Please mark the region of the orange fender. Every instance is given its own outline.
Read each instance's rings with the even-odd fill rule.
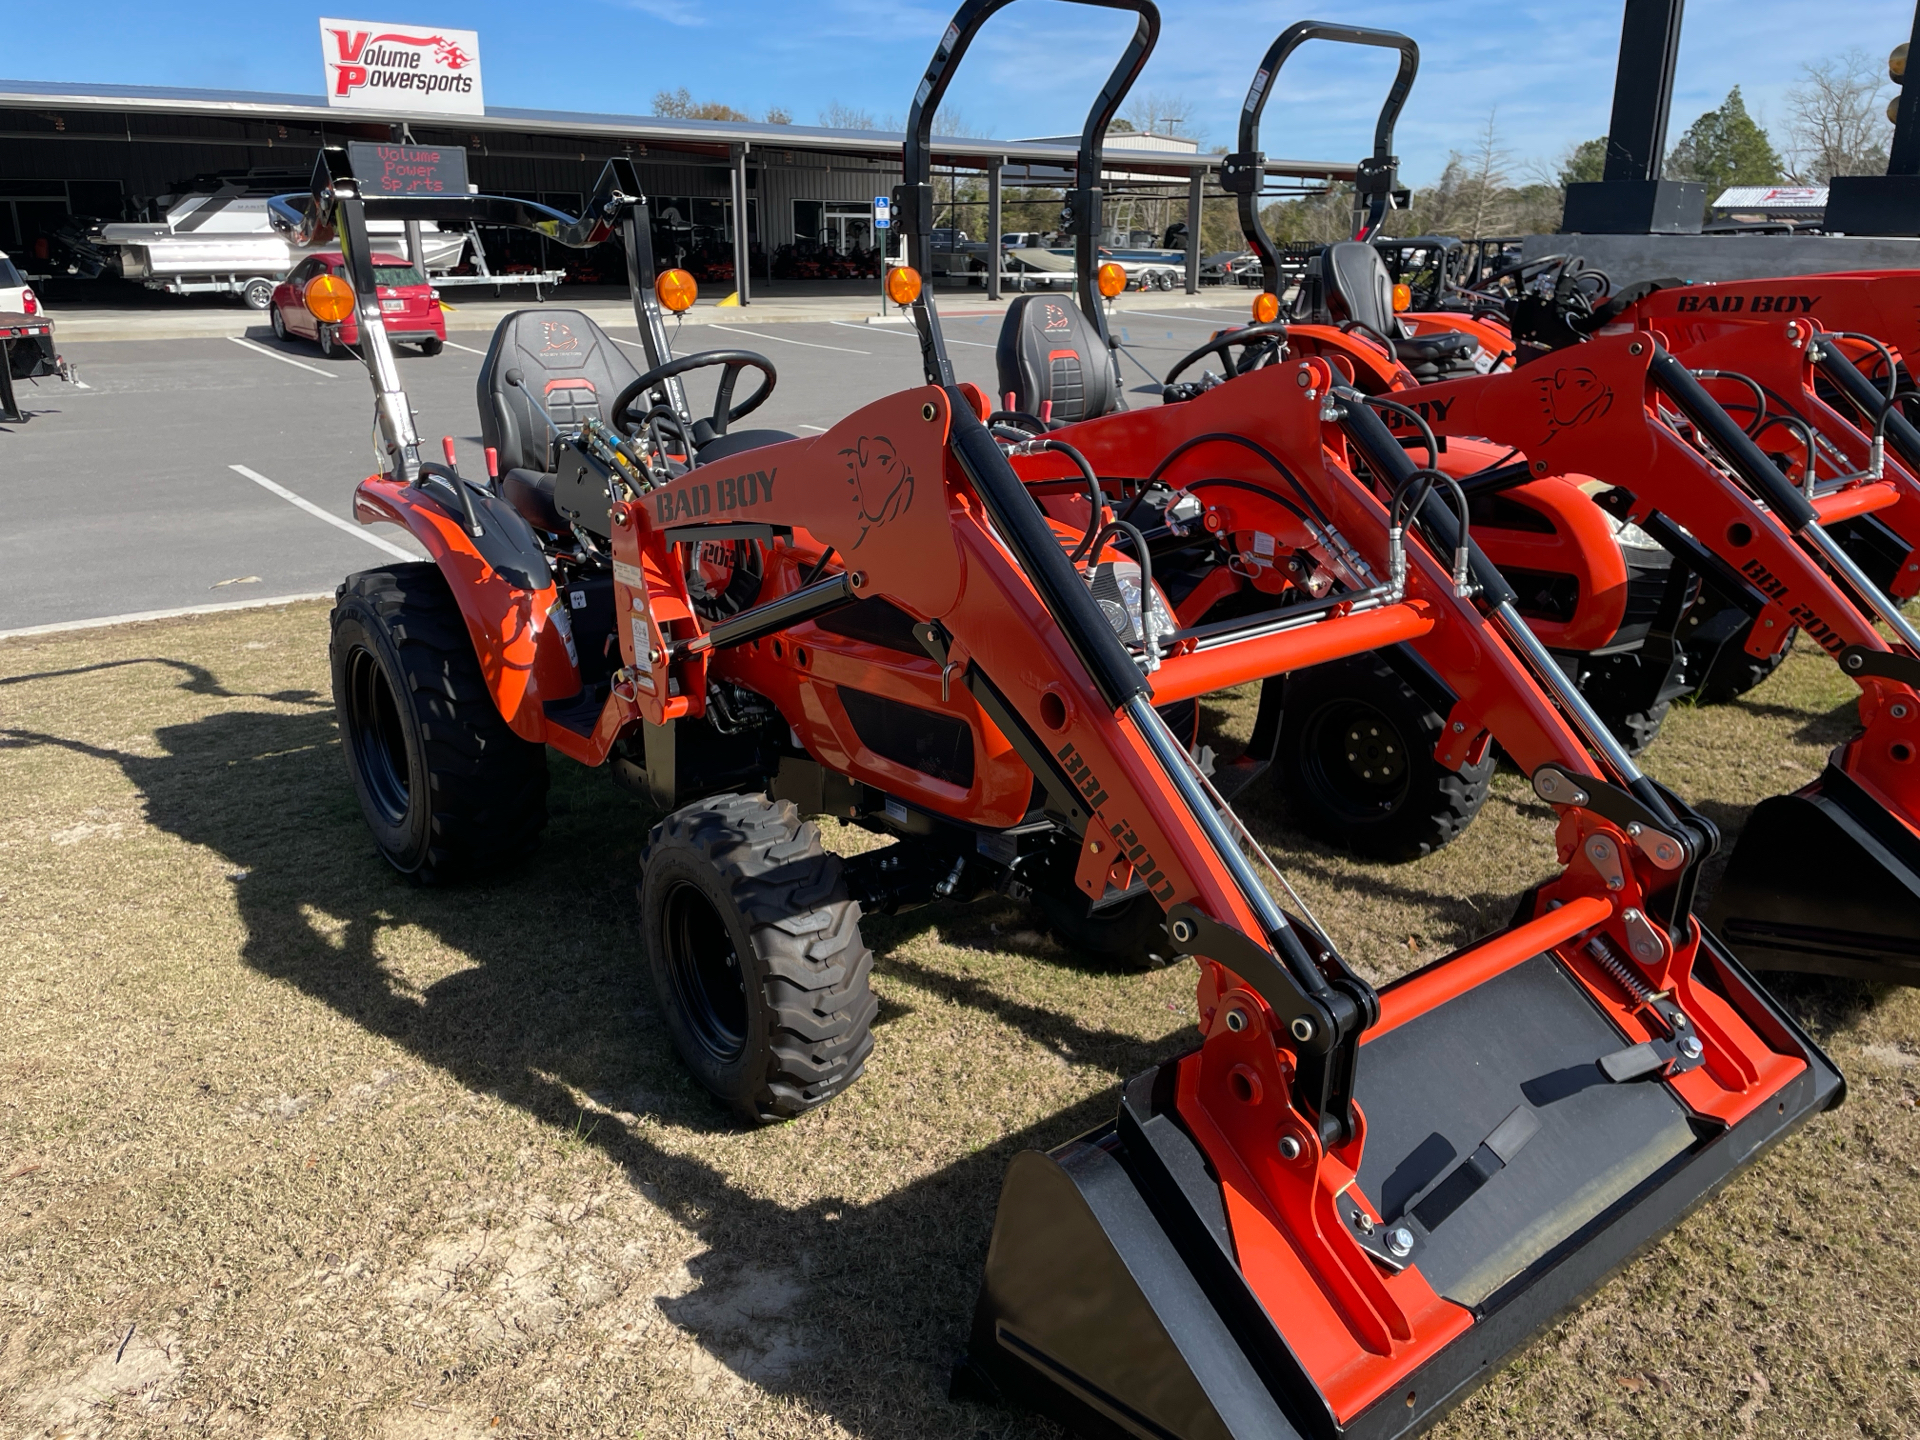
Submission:
[[[404,526],[425,548],[442,571],[461,610],[493,702],[514,733],[527,740],[545,744],[551,737],[543,702],[568,699],[580,694],[581,682],[567,613],[552,579],[540,590],[526,590],[508,581],[488,564],[461,523],[403,483],[371,476],[355,488],[354,514],[362,523],[389,522]]]

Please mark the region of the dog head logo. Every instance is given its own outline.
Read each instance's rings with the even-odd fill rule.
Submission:
[[[570,351],[578,348],[579,339],[565,322],[553,320],[542,320],[542,352],[555,352]]]
[[[1564,366],[1549,376],[1536,380],[1544,412],[1549,422],[1544,440],[1551,440],[1563,431],[1601,418],[1609,412],[1613,398],[1613,391],[1598,378],[1592,370],[1583,366]]]
[[[838,452],[846,461],[846,478],[850,498],[857,511],[860,534],[851,547],[857,549],[871,529],[885,525],[911,507],[915,482],[911,470],[898,455],[891,441],[885,437],[862,437],[856,444]]]

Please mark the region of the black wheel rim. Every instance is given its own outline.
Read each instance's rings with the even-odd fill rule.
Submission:
[[[680,882],[668,894],[663,914],[662,937],[668,974],[679,1009],[699,1046],[718,1062],[731,1063],[746,1050],[748,1010],[744,973],[730,929],[710,899],[692,883]]]
[[[349,737],[358,769],[372,803],[389,825],[403,824],[410,806],[410,767],[404,728],[396,698],[379,659],[365,648],[355,647],[347,658],[345,670]]]
[[[1344,701],[1325,707],[1309,721],[1303,776],[1316,800],[1345,822],[1358,823],[1381,820],[1398,808],[1407,796],[1409,777],[1409,748],[1403,734],[1383,712],[1359,701]]]

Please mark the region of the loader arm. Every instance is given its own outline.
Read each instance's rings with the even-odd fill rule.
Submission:
[[[1540,473],[1576,466],[1634,497],[1623,513],[1752,602],[1760,614],[1751,646],[1778,649],[1795,627],[1805,631],[1859,686],[1862,736],[1849,747],[1846,769],[1873,789],[1910,828],[1920,816],[1920,776],[1902,756],[1914,754],[1920,693],[1920,657],[1899,635],[1898,617],[1876,609],[1873,587],[1848,574],[1834,544],[1820,531],[1814,506],[1772,465],[1649,334],[1601,338],[1508,375],[1422,387],[1419,397],[1431,406],[1442,432],[1484,436],[1520,447]],[[1722,469],[1660,418],[1662,404],[1707,435],[1726,468]],[[1875,623],[1894,619],[1896,639],[1885,639]]]

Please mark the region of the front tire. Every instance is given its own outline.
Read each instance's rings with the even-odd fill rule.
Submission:
[[[1401,862],[1431,853],[1462,833],[1484,803],[1495,762],[1491,752],[1477,764],[1448,771],[1433,756],[1446,722],[1384,660],[1364,655],[1293,672],[1287,678],[1277,765],[1280,785],[1295,824],[1317,838],[1370,859]]]
[[[544,747],[517,737],[501,717],[486,686],[462,615],[437,565],[424,562],[353,574],[337,591],[330,650],[336,712],[347,763],[365,819],[382,854],[398,871],[423,884],[441,883],[496,867],[529,850],[546,822],[547,767]]]
[[[288,339],[288,331],[283,313],[277,305],[272,310],[270,321],[272,331],[276,339],[283,342]]]
[[[1073,885],[1069,874],[1065,892],[1049,887],[1036,888],[1032,896],[1054,934],[1062,943],[1106,969],[1120,971],[1148,971],[1165,965],[1174,951],[1166,931],[1164,912],[1151,895],[1143,892],[1094,913],[1087,896]]]
[[[757,1124],[792,1118],[830,1100],[859,1078],[872,1047],[871,1025],[878,1006],[869,986],[872,957],[859,931],[860,907],[848,895],[839,858],[823,850],[816,825],[802,821],[795,805],[757,794],[711,798],[674,812],[653,829],[645,852],[639,894],[649,970],[674,1047],[696,1079],[743,1120]]]
[[[271,304],[275,287],[274,282],[268,279],[256,277],[248,281],[242,289],[242,300],[248,308],[256,310],[267,310]]]

